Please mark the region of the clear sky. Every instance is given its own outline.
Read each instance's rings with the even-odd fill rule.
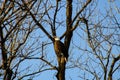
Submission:
[[[102,19],[104,15],[105,14],[107,13],[105,11],[112,5],[113,5],[117,4],[117,6],[119,6],[120,7],[118,4],[117,0],[113,3],[109,2],[106,0],[98,0],[97,5],[98,3],[96,10],[95,8],[94,14],[103,14],[103,16],[101,16]],[[87,73],[86,71],[82,70],[80,70],[84,67],[79,68],[81,69],[75,68],[66,69],[66,80],[79,80],[80,78],[79,74],[86,74],[83,72],[86,72]],[[80,39],[78,35],[77,36],[77,32],[82,32],[80,33],[82,37],[83,38],[87,37],[86,36],[84,32],[84,31],[81,30],[77,28],[77,29],[74,33],[72,41],[73,43],[83,46],[83,50],[84,48],[88,48],[88,43],[86,43],[86,40],[81,39],[80,41]],[[85,61],[86,61],[88,55],[87,54],[85,55],[84,52],[81,52],[77,49],[71,49],[76,46],[71,46],[73,47],[70,47],[71,52],[70,55],[70,59],[72,56],[72,59],[75,59],[73,61],[77,60],[77,57],[83,56],[85,57],[81,57],[82,60],[80,60],[81,63]],[[33,80],[56,80],[55,75],[56,75],[56,71],[47,71],[42,73],[38,76],[38,77]],[[59,16],[58,20],[65,19],[65,9],[64,9],[60,11],[61,12],[57,14],[59,15],[58,18]],[[55,57],[52,45],[51,45],[47,51],[47,52],[51,51],[49,52],[52,53],[52,55],[50,54],[48,57],[52,58],[53,57]],[[57,32],[58,31],[57,35],[58,33],[58,36],[62,36],[61,35],[65,29],[63,28],[65,27],[60,27],[62,28],[58,28]],[[78,7],[76,5],[77,1],[74,2],[74,0],[73,1],[73,17],[74,17],[76,10],[74,9]],[[91,78],[91,75],[89,75],[89,72],[88,75],[85,76],[89,79]],[[113,78],[115,79],[115,75],[116,77],[120,76],[118,74],[120,73],[116,74],[115,74]],[[90,65],[94,66],[98,67],[97,66],[95,63],[92,63]],[[68,60],[67,66],[70,66],[71,64]],[[102,71],[102,69],[101,68],[97,68],[98,71]],[[117,49],[113,49],[113,52],[119,52],[115,50]],[[74,63],[77,65],[77,62]],[[115,8],[114,6],[113,8]],[[118,16],[120,16],[119,14]],[[82,55],[83,53],[84,55]],[[51,57],[49,56],[51,55]],[[90,54],[89,56],[91,56]],[[102,13],[99,13],[100,12]]]
[[[91,50],[87,42],[87,36],[85,33],[84,29],[85,26],[83,24],[79,24],[81,25],[74,31],[73,37],[71,43],[73,44],[70,46],[69,55],[70,55],[68,61],[67,65],[66,66],[66,80],[80,80],[81,75],[88,74],[86,75],[85,75],[86,79],[90,80],[93,76],[92,76],[87,72],[84,69],[85,66],[87,66],[84,61],[92,62],[94,63],[89,63],[87,64],[91,65],[89,69],[91,70],[94,69],[99,72],[103,70],[101,68],[99,65],[95,64],[100,61],[96,60],[95,56],[92,55],[86,51],[82,51],[82,49],[86,49]],[[117,8],[114,6],[118,5],[117,6],[120,10],[120,4],[119,6],[120,0],[115,0],[115,2],[109,2],[109,0],[98,0],[96,1],[97,7],[95,8],[96,5],[94,3],[93,6],[88,8],[92,9],[96,8],[95,9],[93,12],[94,15],[90,15],[93,16],[88,19],[89,23],[90,23],[93,21],[97,23],[98,21],[96,20],[101,20],[106,14],[106,10],[110,7],[114,8],[115,11],[113,11],[119,20],[120,20],[120,12],[118,15],[117,12]],[[27,70],[28,71],[35,71],[37,70],[42,66],[40,65],[45,63],[40,60],[25,60],[21,65],[20,63],[19,71],[23,70],[23,71]],[[53,65],[57,66],[57,62],[55,52],[54,54],[53,44],[48,44],[50,45],[43,47],[45,48],[44,53],[48,56],[45,56],[45,60],[46,59],[52,63]],[[57,32],[57,34],[59,37],[64,33],[66,25],[65,21],[66,19],[66,14],[65,7],[63,7],[59,12],[57,18],[58,21],[64,21],[60,27],[58,27]],[[42,72],[39,74],[35,75],[36,77],[32,80],[56,80],[56,78],[55,76],[57,72],[54,70],[49,70],[47,71]],[[35,45],[43,44],[42,43],[43,41],[50,42],[51,42],[45,34],[39,29],[36,29],[31,35],[31,36],[38,37],[43,37],[37,40],[40,40],[39,43],[35,43]],[[74,17],[76,13],[79,9],[77,6],[81,7],[79,6],[82,6],[76,2],[78,1],[80,2],[81,0],[73,0],[73,17]],[[119,54],[120,48],[115,46],[114,46],[112,50],[113,53],[115,53],[115,55]],[[41,49],[39,50],[34,52],[33,54],[38,54],[34,56],[41,56]],[[114,80],[119,77],[120,72],[118,72],[113,76]],[[50,33],[50,27],[46,24],[41,24],[46,27],[46,28]],[[29,38],[28,40],[28,45],[35,41],[33,37],[29,42]],[[59,4],[61,5],[65,5],[65,0],[60,0],[63,1]],[[105,33],[107,36],[106,32],[111,33],[112,33],[112,30],[105,30]],[[50,4],[51,2],[54,6],[55,4],[55,0],[50,0]],[[103,22],[102,21],[103,25],[107,26],[108,25],[107,22]],[[27,68],[25,68],[29,66],[24,66],[26,65],[30,65],[30,70]],[[53,11],[52,12],[51,10],[50,15],[53,16]],[[102,44],[106,47],[108,47],[108,45],[104,44]],[[82,48],[80,49],[75,46],[79,46]],[[42,69],[49,68],[49,65],[47,68],[46,66]],[[75,67],[75,65],[78,66],[79,64],[79,68],[77,67]],[[120,31],[116,32],[120,34]],[[27,78],[23,79],[25,80],[29,79]],[[85,13],[86,12],[83,12],[83,16]],[[27,74],[25,71],[24,74]],[[100,51],[103,52],[104,54],[104,51]],[[13,65],[15,62],[14,60]],[[97,73],[100,74],[101,76],[101,73]],[[35,46],[31,47],[34,48],[34,47]],[[83,26],[84,26],[84,27],[80,27]],[[106,19],[105,21],[107,21]],[[57,26],[59,26],[58,24]],[[1,55],[0,57],[1,59]],[[96,61],[96,63],[94,62]],[[83,1],[85,0],[82,0]],[[119,37],[120,39],[120,36]],[[62,40],[63,42],[63,39]],[[74,45],[75,44],[77,45]],[[95,61],[92,61],[93,60]]]
[[[67,67],[69,66],[73,67],[71,65],[74,63],[74,65],[77,65],[78,63],[82,63],[80,64],[84,63],[85,60],[86,62],[88,57],[86,56],[91,56],[92,58],[92,55],[87,54],[83,54],[88,52],[79,52],[81,51],[76,48],[77,49],[73,49],[75,46],[72,45],[70,48],[70,56],[69,58],[75,59],[72,61],[77,61],[77,57],[81,57],[80,61],[79,59],[78,61],[80,62],[75,62],[71,63],[68,60]],[[88,77],[86,79],[88,78],[90,80],[90,78],[92,78],[90,74],[88,73],[84,70],[81,70],[85,67],[84,66],[80,66],[80,68],[74,68],[66,69],[66,80],[79,80],[80,78],[80,74],[84,75],[85,73],[85,72],[88,74],[84,77]],[[96,14],[101,15],[102,15],[101,18],[105,17],[104,16],[105,13],[106,15],[106,10],[111,6],[117,4],[117,6],[119,6],[120,7],[118,4],[119,0],[118,2],[117,0],[113,3],[107,1],[109,0],[98,0],[97,3],[98,4],[97,7],[93,13],[93,14],[98,15]],[[81,45],[83,49],[89,48],[88,45],[88,43],[86,43],[86,35],[82,29],[81,31],[78,27],[77,29],[74,33],[72,40],[72,42],[78,45]],[[55,76],[57,72],[53,70],[49,70],[51,71],[46,71],[39,74],[41,75],[39,75],[35,78],[33,79],[36,80],[56,80],[56,77]],[[50,60],[51,60],[52,58],[53,62],[52,64],[56,65],[57,64],[56,61],[55,55],[54,53],[53,46],[52,44],[48,46],[47,45],[47,50],[44,51],[47,53],[47,59]],[[58,14],[58,19],[56,20],[65,20],[65,8],[63,8]],[[57,35],[60,36],[61,36],[61,35],[65,30],[65,23],[63,23],[64,26],[59,27],[57,30]],[[80,6],[80,5],[76,3],[78,2],[73,0],[73,18],[75,14],[76,11],[78,11],[74,8],[77,8],[76,4]],[[103,70],[100,67],[101,66],[99,66],[94,63],[89,63],[89,65],[96,67],[98,66],[98,68],[95,69],[99,71],[98,72]],[[38,62],[39,64],[39,61],[34,61],[33,59],[33,61],[36,66]],[[41,31],[39,32],[39,29],[38,31],[39,33],[35,33],[38,34],[36,35],[43,34]],[[113,49],[113,52],[117,52],[118,55],[118,51],[115,50],[117,49]],[[118,74],[120,73],[113,75],[117,77],[119,76]],[[34,65],[33,67],[33,71],[36,68],[37,69]],[[96,20],[98,20],[97,16],[95,20],[95,18],[94,16],[95,21]],[[80,36],[78,36],[77,32],[78,34],[80,31]],[[81,36],[83,38],[78,38]],[[92,9],[94,7],[93,5]],[[44,38],[47,39],[47,38],[48,37]],[[28,63],[27,61],[26,65]],[[111,7],[114,8],[116,7]],[[51,14],[52,16],[52,11]],[[46,25],[45,23],[44,26]],[[120,50],[119,47],[118,49]],[[61,0],[63,1],[65,0]],[[118,16],[120,16],[119,14]],[[105,25],[105,22],[104,23]],[[114,78],[115,80],[115,77]]]

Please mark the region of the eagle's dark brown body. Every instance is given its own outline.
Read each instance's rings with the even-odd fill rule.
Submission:
[[[68,55],[65,45],[58,39],[60,38],[55,37],[54,48],[57,56],[60,57],[64,57],[66,61],[68,59]]]

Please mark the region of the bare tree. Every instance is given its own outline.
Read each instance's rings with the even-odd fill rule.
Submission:
[[[19,49],[25,48],[23,46],[26,42],[30,34],[34,29],[34,25],[35,26],[32,22],[34,21],[29,20],[28,13],[29,12],[22,11],[21,7],[24,7],[22,6],[19,7],[19,5],[15,3],[17,2],[13,0],[10,1],[6,0],[0,3],[1,6],[0,9],[0,48],[2,59],[2,64],[0,66],[1,71],[2,71],[4,72],[0,74],[3,74],[3,80],[12,80],[16,77],[18,72],[17,72],[19,65],[24,59],[21,58],[18,62],[15,62],[14,61],[17,61],[18,58],[21,57],[22,53],[19,53],[24,51]],[[32,7],[32,2],[33,1],[29,2],[29,6]],[[13,66],[13,62],[16,63]]]
[[[105,14],[101,14],[103,13],[102,12],[98,11],[98,13],[91,12],[92,10],[93,9],[88,9],[89,15],[87,14],[84,15],[82,19],[81,17],[80,19],[82,22],[80,26],[85,26],[80,28],[84,35],[85,33],[87,37],[88,38],[85,38],[88,43],[89,47],[83,48],[83,46],[80,46],[74,43],[75,42],[73,39],[73,42],[74,46],[80,50],[80,52],[83,52],[85,56],[86,54],[87,56],[87,57],[82,55],[80,56],[82,57],[78,58],[78,65],[75,64],[74,66],[76,66],[83,70],[85,74],[81,75],[80,74],[80,78],[85,80],[90,78],[85,77],[88,75],[91,75],[90,79],[97,80],[102,80],[102,79],[106,80],[110,80],[119,79],[120,77],[118,76],[119,72],[118,72],[120,67],[119,62],[120,62],[119,45],[120,44],[119,39],[120,34],[119,29],[119,18],[118,10],[114,11],[116,9],[110,5],[113,5],[108,2],[109,7],[103,12],[104,13],[105,11]],[[77,32],[78,37],[79,35],[79,39],[85,40],[82,38],[84,38],[81,34]],[[79,59],[83,57],[85,57],[87,58],[83,60],[84,64],[81,62],[79,62]],[[99,8],[96,8],[94,5],[94,11]],[[99,19],[94,18],[96,17],[96,13],[98,18]],[[117,3],[115,6],[117,6],[116,8],[118,9]],[[117,15],[113,14],[117,12]],[[94,15],[95,16],[90,16],[90,15]],[[117,49],[117,50],[115,49],[116,47]],[[85,73],[89,72],[88,73],[88,74]],[[115,4],[114,2],[113,4]],[[90,7],[92,7],[91,5]],[[87,10],[86,11],[87,13]]]
[[[120,63],[120,53],[119,55],[120,47],[120,29],[119,24],[120,26],[119,19],[119,6],[113,1],[105,1],[108,4],[100,6],[98,1],[94,0],[23,0],[19,1],[15,0],[5,0],[0,2],[1,7],[0,8],[0,46],[1,56],[2,60],[0,66],[0,73],[1,79],[6,80],[12,80],[19,79],[17,80],[28,79],[32,79],[38,75],[41,76],[40,73],[44,73],[46,71],[54,71],[52,76],[56,77],[54,79],[60,80],[73,79],[73,76],[69,76],[69,71],[73,70],[73,75],[77,76],[76,79],[89,80],[107,80],[120,79],[118,75],[120,67],[119,61]],[[55,52],[57,54],[53,54],[54,52],[55,40],[54,37],[59,37],[61,42],[62,42],[66,51],[64,52],[69,56],[67,62],[64,57],[62,51]],[[101,6],[107,7],[105,9]],[[105,11],[101,11],[101,9]]]
[[[72,21],[72,6],[73,8],[72,4],[72,0],[67,0],[66,3],[67,1],[66,6],[67,4],[66,11],[66,30],[60,38],[61,40],[64,36],[65,37],[64,44],[66,48],[66,53],[68,53],[69,48],[73,32],[78,25],[78,24],[80,20],[79,20],[74,24],[76,25],[73,25],[75,21],[79,18],[79,16],[81,13],[87,6],[91,1],[91,0],[86,1],[86,2],[83,6],[75,16]],[[50,23],[49,23],[51,28],[52,36],[49,34],[43,25],[40,23],[39,22],[36,18],[34,14],[34,12],[33,14],[27,6],[25,6],[27,11],[29,11],[30,14],[36,24],[53,42],[54,44],[54,39],[51,37],[53,36],[57,36],[56,33],[57,33],[56,30],[56,22],[57,24],[56,18],[58,11],[59,2],[60,1],[56,0],[56,4],[55,11],[53,17],[53,21],[51,16],[50,18],[51,15],[49,15],[48,10],[50,9],[46,9],[46,4],[45,6],[45,10],[47,10],[46,13],[48,17],[49,21],[50,19]],[[58,56],[57,56],[58,58],[58,64],[59,64],[57,69],[58,71],[57,75],[56,76],[58,80],[65,80],[65,68],[66,64],[65,60],[62,59],[60,55],[60,57]],[[25,1],[24,4],[26,5]],[[45,21],[49,22],[48,20]],[[57,53],[55,54],[57,55]],[[47,1],[46,2],[47,4]]]

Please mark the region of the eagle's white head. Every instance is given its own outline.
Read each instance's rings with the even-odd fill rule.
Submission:
[[[61,39],[59,37],[55,36],[54,37],[55,41],[59,41]]]

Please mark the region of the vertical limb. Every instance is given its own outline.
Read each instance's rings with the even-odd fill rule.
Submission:
[[[13,72],[10,68],[9,68],[5,70],[5,73],[4,80],[11,80],[11,79]]]
[[[66,32],[67,32],[65,36],[65,41],[64,42],[66,49],[66,53],[68,53],[69,45],[70,47],[70,42],[72,37],[72,33],[74,32],[70,31],[72,28],[72,23],[71,25],[72,19],[72,0],[65,0],[67,1],[66,14],[66,29],[67,27]],[[59,57],[58,58],[58,72],[56,76],[58,80],[65,80],[65,70],[66,62],[63,56]]]
[[[73,31],[71,31],[72,27],[72,23],[71,25],[72,19],[72,0],[67,0],[66,14],[66,24],[67,32],[65,38],[65,44],[67,51],[68,51],[70,44],[71,39],[72,37]]]
[[[58,58],[58,72],[56,76],[57,78],[57,80],[65,80],[65,68],[66,62],[63,56],[59,57]]]
[[[2,55],[3,67],[2,65],[3,69],[6,69],[7,67],[7,54],[5,48],[5,41],[3,37],[3,29],[0,25],[0,43]]]

